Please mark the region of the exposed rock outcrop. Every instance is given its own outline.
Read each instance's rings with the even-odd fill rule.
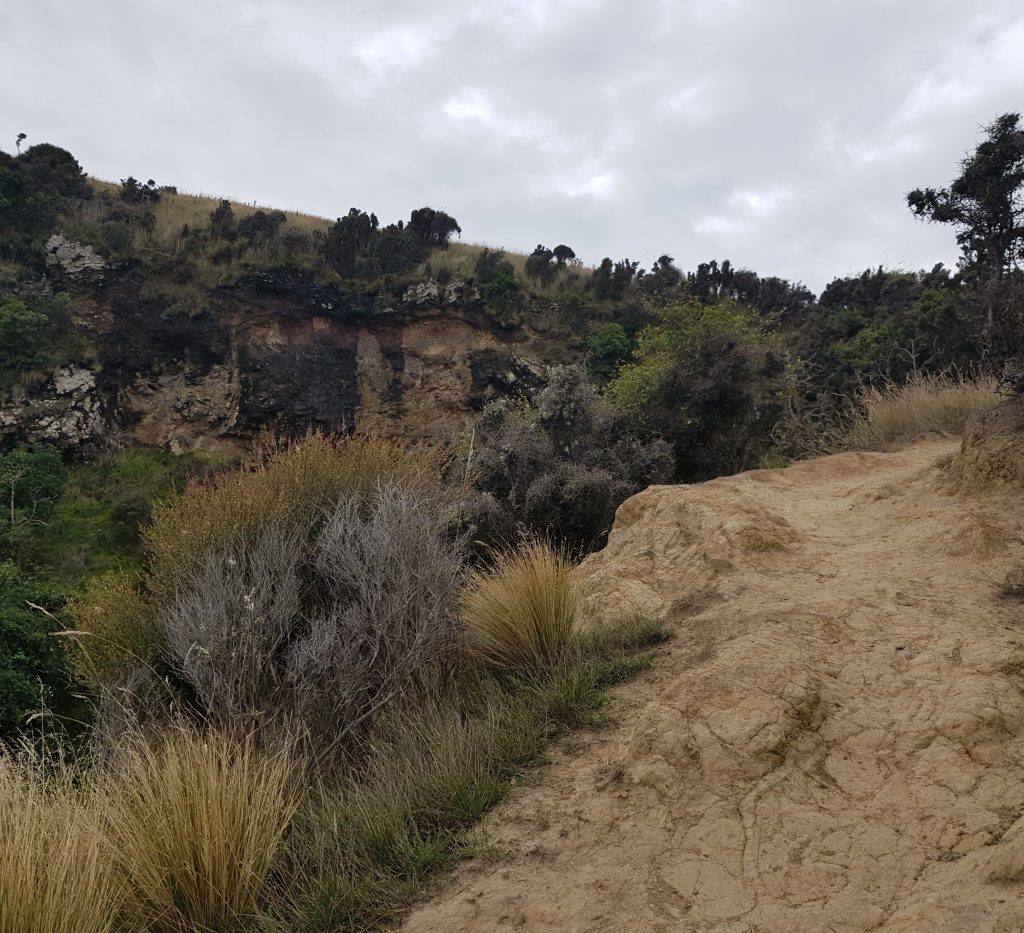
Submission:
[[[104,400],[97,388],[94,372],[86,368],[74,366],[62,369],[50,380],[33,392],[31,396],[17,399],[0,408],[0,440],[41,441],[64,447],[73,447],[87,452],[105,447],[112,433],[111,421],[104,417]]]
[[[403,296],[403,303],[422,308],[436,307],[440,305],[441,293],[437,284],[432,279],[409,287]]]
[[[283,275],[252,273],[233,286],[206,293],[200,308],[172,295],[146,294],[128,277],[78,295],[73,304],[74,319],[96,358],[90,369],[75,368],[89,388],[69,392],[50,384],[0,408],[0,439],[9,444],[42,436],[68,447],[114,437],[181,450],[227,452],[240,450],[260,432],[301,433],[309,427],[356,429],[411,436],[462,429],[492,397],[525,391],[539,382],[545,368],[523,355],[529,344],[520,330],[496,327],[477,305],[480,296],[474,286],[453,281],[443,293],[432,280],[407,292],[408,307],[398,310],[380,307],[373,294],[347,293]]]
[[[994,483],[1009,484],[1024,489],[1024,394],[1015,396],[989,409],[980,412],[971,417],[964,431],[961,449],[954,463],[959,483],[965,488],[983,488]]]
[[[105,260],[94,251],[93,247],[69,240],[61,234],[55,234],[47,240],[44,248],[47,265],[58,269],[69,278],[81,282],[95,283],[102,279],[106,264]]]

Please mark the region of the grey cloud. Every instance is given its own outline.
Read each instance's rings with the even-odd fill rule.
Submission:
[[[0,53],[14,79],[0,86],[0,138],[7,149],[18,131],[66,146],[98,177],[119,178],[129,173],[199,190],[335,216],[357,204],[390,221],[427,202],[458,216],[467,239],[529,251],[537,242],[568,242],[586,260],[628,256],[646,263],[667,250],[686,267],[713,256],[820,287],[832,277],[882,263],[915,268],[956,259],[950,232],[916,224],[901,200],[910,187],[948,182],[962,153],[977,142],[979,126],[1005,110],[1019,109],[1024,77],[1024,15],[1011,0],[980,0],[969,9],[953,1],[689,0],[640,0],[627,6],[610,0],[505,0],[484,4],[395,0],[230,0],[202,5],[180,0],[109,0],[102,5],[36,0],[0,13]]]

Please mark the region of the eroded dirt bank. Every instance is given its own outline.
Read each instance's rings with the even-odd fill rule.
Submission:
[[[407,923],[407,931],[730,931],[1022,931],[1024,918],[1024,607],[997,599],[996,586],[1023,556],[1024,494],[954,492],[946,470],[956,443],[936,440],[895,454],[845,454],[774,471],[757,471],[692,487],[653,487],[622,506],[608,547],[579,569],[598,616],[638,610],[675,620],[679,633],[648,675],[624,688],[617,703],[619,726],[581,739],[585,747],[561,751],[536,786],[521,788],[488,821],[489,836],[511,857],[468,865]]]

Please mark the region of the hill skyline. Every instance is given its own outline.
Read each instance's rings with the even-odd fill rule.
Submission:
[[[613,4],[596,0],[496,4],[487,18],[454,1],[433,6],[349,4],[222,4],[202,10],[164,1],[144,6],[115,2],[80,19],[53,2],[35,4],[3,22],[0,51],[20,79],[0,91],[2,149],[24,131],[30,143],[59,140],[98,178],[137,177],[334,218],[354,205],[388,218],[403,216],[411,204],[431,203],[457,217],[474,241],[527,253],[538,243],[569,242],[588,261],[628,255],[646,265],[666,251],[688,268],[710,255],[729,255],[739,264],[804,282],[818,292],[831,277],[875,266],[917,269],[957,257],[946,235],[917,223],[902,203],[906,190],[947,180],[952,157],[973,147],[980,137],[979,115],[1020,109],[1024,18],[1011,2],[987,0],[966,13],[951,2],[859,5],[821,12],[805,0],[771,6],[643,3],[626,18]]]

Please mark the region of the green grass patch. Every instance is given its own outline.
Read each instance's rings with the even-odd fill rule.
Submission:
[[[209,461],[194,455],[175,455],[157,448],[132,447],[123,449],[95,461],[73,465],[69,470],[67,481],[50,519],[33,531],[20,558],[63,586],[76,589],[86,578],[112,571],[129,571],[138,567],[142,556],[138,532],[139,526],[148,520],[152,503],[173,497],[186,484],[188,477],[209,469]]]
[[[599,632],[576,635],[558,663],[528,677],[502,677],[481,673],[456,680],[430,698],[396,708],[368,737],[357,764],[341,776],[322,780],[302,804],[291,829],[289,861],[279,880],[288,907],[282,908],[269,928],[303,931],[369,931],[397,922],[414,899],[436,880],[438,872],[481,850],[482,840],[473,825],[506,795],[510,786],[542,761],[547,745],[567,731],[606,724],[607,690],[650,666],[651,648],[670,637],[667,625],[635,618]]]

